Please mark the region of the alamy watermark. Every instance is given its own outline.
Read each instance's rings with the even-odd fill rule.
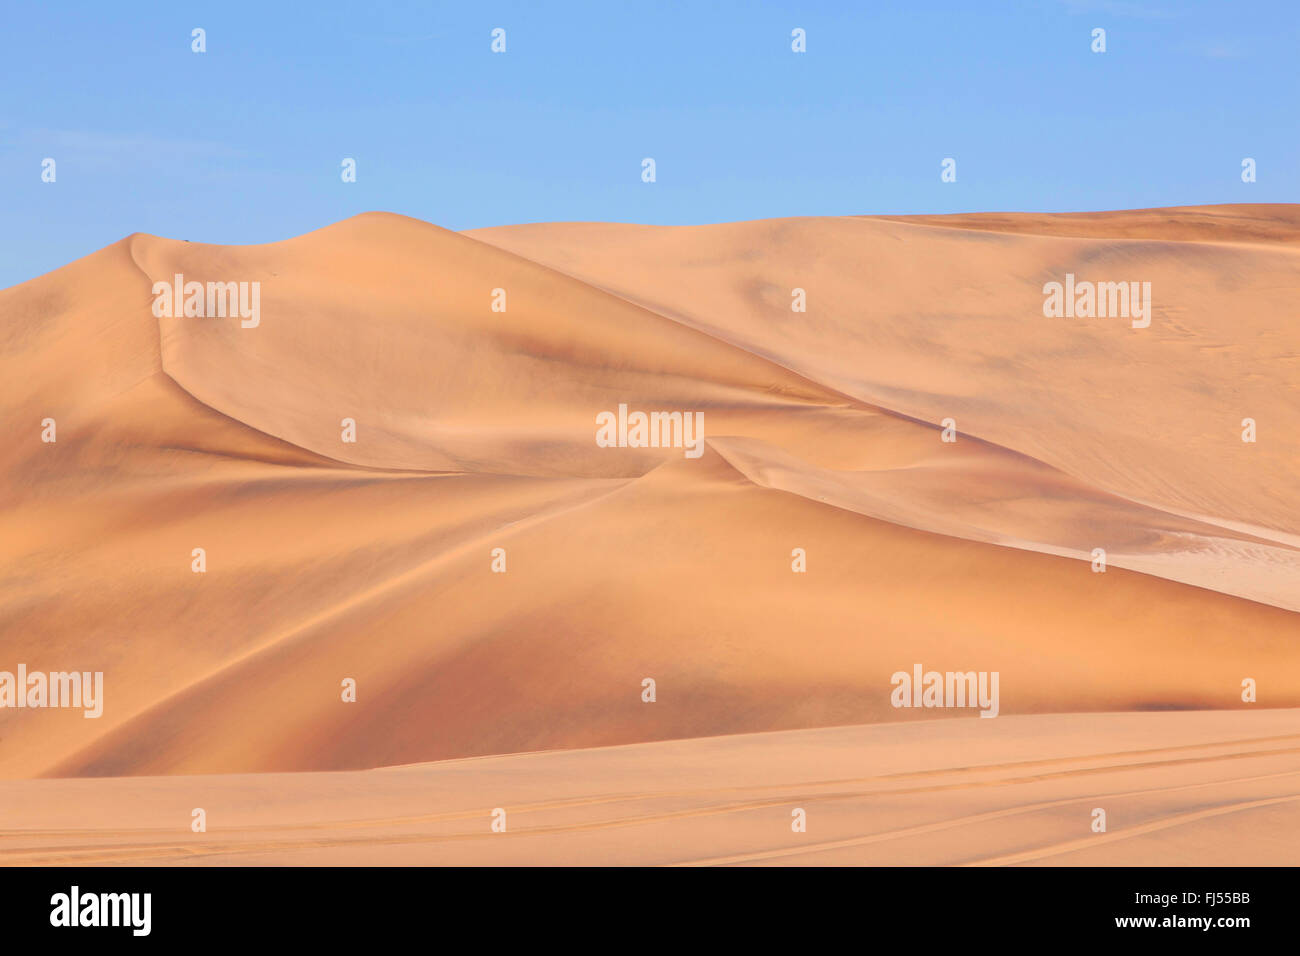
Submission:
[[[56,893],[51,898],[50,925],[56,927],[130,927],[134,936],[148,936],[151,931],[151,893],[82,893],[78,885],[73,885],[68,893]]]
[[[1132,319],[1132,328],[1148,328],[1151,322],[1151,282],[1108,282],[1076,281],[1074,273],[1066,273],[1065,282],[1048,281],[1043,287],[1044,296],[1043,315],[1047,317],[1090,318],[1118,317]]]
[[[103,711],[103,672],[28,672],[25,663],[19,663],[16,674],[0,670],[0,708],[84,708],[84,718],[99,718]]]
[[[940,708],[979,707],[981,718],[993,718],[999,714],[999,672],[950,672],[924,671],[921,663],[915,663],[911,673],[904,671],[895,672],[891,677],[891,703],[894,708],[911,707]]]
[[[626,403],[620,403],[617,412],[603,411],[596,416],[596,444],[600,447],[662,448],[671,447],[684,448],[686,458],[698,458],[703,454],[704,431],[704,412],[629,411]]]
[[[154,297],[153,312],[154,317],[240,317],[242,328],[256,328],[260,322],[260,281],[212,282],[185,281],[183,274],[176,274],[172,282],[161,280],[154,283],[152,289]]]

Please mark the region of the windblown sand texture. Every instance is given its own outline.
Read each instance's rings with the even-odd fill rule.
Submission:
[[[686,227],[557,222],[456,233],[398,215],[372,212],[281,243],[233,248],[134,235],[48,275],[0,292],[0,669],[104,671],[104,716],[52,709],[0,710],[0,862],[447,862],[1300,863],[1294,819],[1300,784],[1300,206],[1219,206],[1084,214],[804,218]],[[1000,672],[1000,716],[890,706],[890,676],[919,662],[928,669]],[[1149,329],[1120,318],[1045,318],[1043,284],[1064,278],[1150,281],[1155,311]],[[704,412],[705,451],[598,447],[595,416],[618,407]],[[261,282],[261,322],[153,316],[153,282],[186,279]],[[1108,834],[1090,834],[1087,816],[1107,796],[1119,808]],[[488,832],[490,809],[523,805],[506,835]],[[790,833],[790,808],[809,802],[809,833]],[[208,809],[209,833],[190,833],[190,807]],[[491,549],[506,549],[508,573],[491,572]],[[57,419],[57,443],[39,441],[45,417]],[[341,419],[356,420],[357,443],[340,441]],[[357,702],[340,701],[342,679],[357,680]],[[1258,703],[1241,701],[1244,678],[1258,681]],[[191,572],[193,548],[206,549],[207,573]],[[791,312],[792,288],[806,290],[807,312]],[[793,548],[807,552],[807,573],[791,572]],[[1092,571],[1092,549],[1106,549],[1107,572]],[[1258,441],[1242,442],[1242,419],[1257,422]]]

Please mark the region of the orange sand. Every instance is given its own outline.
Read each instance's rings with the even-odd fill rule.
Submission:
[[[0,709],[1,855],[9,862],[203,859],[211,844],[232,862],[1297,862],[1297,846],[1271,829],[1294,810],[1296,755],[1285,742],[1261,757],[1251,741],[1300,734],[1300,508],[1300,322],[1300,206],[1231,206],[1089,214],[811,218],[688,227],[547,223],[454,233],[405,217],[374,212],[274,245],[223,247],[137,235],[0,295],[3,444],[0,457],[0,669],[104,671],[106,711]],[[890,706],[890,674],[919,662],[928,669],[999,671],[1002,717]],[[1069,785],[1013,782],[890,802],[863,780],[904,765],[964,780],[984,747],[993,762],[1059,761]],[[1152,282],[1154,320],[1044,318],[1042,285],[1069,272],[1083,279]],[[261,320],[153,317],[151,285],[178,273],[195,280],[261,282]],[[705,451],[597,447],[595,415],[618,408],[704,412]],[[511,802],[563,805],[530,818],[549,835],[490,846],[447,823]],[[858,781],[789,857],[788,801],[848,777]],[[1137,821],[1181,821],[1122,838],[1079,831],[1078,806],[1118,793]],[[283,793],[283,807],[235,813],[236,836],[188,834],[188,808]],[[623,812],[670,820],[587,830],[583,797],[608,791],[640,794]],[[1098,755],[1174,746],[1199,756],[1137,770],[1077,771]],[[141,830],[102,855],[58,832],[88,806],[90,831]],[[405,820],[411,780],[429,813],[393,843],[348,820]],[[159,800],[185,806],[178,836],[149,829]],[[739,802],[775,799],[778,833],[758,810],[718,811],[733,786]],[[1258,681],[1259,703],[1241,701],[1242,679]],[[57,443],[39,441],[45,417],[58,420]],[[341,419],[357,421],[357,443],[340,441]],[[207,549],[207,573],[191,573],[194,547]],[[508,573],[491,572],[492,549],[506,549]],[[807,313],[790,311],[792,288],[807,291]],[[340,701],[342,679],[357,680],[357,703]],[[793,548],[806,550],[807,573],[791,573]],[[1245,417],[1257,421],[1258,442],[1240,441]],[[958,441],[940,441],[942,419],[955,419]],[[1107,573],[1090,568],[1096,547],[1107,550]],[[657,701],[640,700],[645,677],[657,681]],[[318,847],[302,816],[321,818]],[[877,843],[878,825],[907,832]]]

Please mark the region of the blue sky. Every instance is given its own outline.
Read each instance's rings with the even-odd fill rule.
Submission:
[[[1253,3],[1146,0],[715,2],[332,3],[51,3],[5,4],[0,49],[6,81],[0,88],[0,288],[34,277],[137,231],[220,244],[276,241],[373,208],[400,212],[455,229],[520,222],[570,220],[697,223],[798,215],[1026,210],[1062,211],[1223,202],[1293,202],[1300,168],[1300,3],[1290,0]],[[1258,182],[1241,183],[1242,157],[1258,161]],[[940,182],[940,161],[957,159],[957,182]],[[357,159],[357,183],[340,181],[343,158]],[[194,27],[207,30],[207,53],[190,52]],[[494,27],[506,29],[507,53],[489,51]],[[791,53],[790,32],[807,30],[807,53]],[[1090,51],[1094,27],[1107,30],[1107,53]],[[641,159],[657,162],[657,183],[641,182]],[[41,182],[41,161],[57,161],[57,182]]]

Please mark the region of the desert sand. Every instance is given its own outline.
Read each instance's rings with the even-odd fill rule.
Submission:
[[[45,276],[1,292],[0,599],[0,669],[103,671],[105,710],[0,709],[0,858],[5,862],[457,862],[1298,863],[1294,820],[1300,732],[1300,321],[1300,206],[1224,206],[1088,214],[808,218],[683,227],[558,222],[455,233],[395,214],[371,213],[268,246],[213,246],[137,234]],[[1000,673],[1000,714],[890,706],[891,675],[914,665]],[[1043,316],[1043,284],[1064,277],[1152,283],[1153,321]],[[152,286],[179,273],[201,281],[259,281],[261,320],[154,316]],[[595,416],[618,407],[704,413],[704,449],[599,447]],[[513,806],[508,842],[492,842],[486,812]],[[789,832],[790,800],[815,801],[807,834]],[[1106,834],[1090,833],[1087,812],[1121,805]],[[189,832],[189,807],[209,808],[209,833]],[[57,442],[40,441],[44,418],[57,420]],[[206,572],[191,571],[192,549],[206,550]],[[793,289],[805,290],[807,312],[791,312]]]
[[[1128,865],[1293,865],[1300,854],[1300,829],[1294,825],[1300,797],[1300,721],[1293,710],[1140,714],[1040,715],[982,720],[947,720],[775,732],[445,761],[367,771],[0,781],[0,800],[21,826],[6,825],[0,845],[0,865]],[[207,832],[191,832],[195,808],[205,811]],[[1106,832],[1091,829],[1097,809],[1105,812]],[[806,830],[792,831],[795,810],[803,810]],[[492,830],[496,810],[504,810],[504,830]]]

